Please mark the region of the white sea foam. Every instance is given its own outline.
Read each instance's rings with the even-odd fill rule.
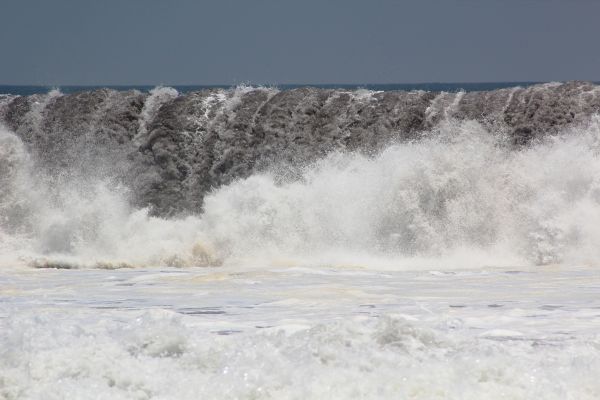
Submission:
[[[243,269],[222,273],[218,270],[128,270],[30,271],[1,275],[0,295],[6,298],[0,305],[0,398],[11,399],[326,399],[566,399],[591,400],[599,398],[600,343],[596,321],[598,317],[597,274],[570,268],[512,274],[493,270],[447,274],[429,274],[409,272],[370,272],[289,268],[249,272]]]
[[[3,354],[0,391],[7,399],[95,398],[100,399],[309,399],[393,399],[504,399],[597,399],[600,394],[600,385],[591,372],[600,368],[600,359],[597,355],[597,342],[532,345],[528,342],[467,339],[418,327],[404,319],[387,318],[376,322],[355,320],[319,325],[290,334],[275,331],[262,334],[229,336],[199,335],[178,315],[166,312],[142,314],[128,326],[116,321],[78,323],[75,327],[51,317],[17,317],[3,323],[2,344],[8,346]]]

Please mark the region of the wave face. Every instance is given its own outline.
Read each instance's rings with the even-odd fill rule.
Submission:
[[[598,263],[600,200],[600,89],[593,84],[575,82],[481,92],[459,93],[350,91],[306,88],[283,91],[267,88],[215,89],[181,95],[171,88],[157,88],[148,93],[102,90],[66,95],[56,91],[43,95],[0,98],[0,176],[0,250],[0,263],[43,266],[216,265],[223,263],[328,263],[381,265],[393,268],[424,265],[452,266],[569,263]]]

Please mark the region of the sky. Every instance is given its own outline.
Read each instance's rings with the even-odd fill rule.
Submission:
[[[590,0],[248,0],[0,0],[0,84],[79,85],[119,85],[252,84],[474,82],[600,80],[600,0]]]

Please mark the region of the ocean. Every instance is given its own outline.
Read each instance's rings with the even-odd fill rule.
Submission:
[[[374,84],[370,83],[358,84],[284,84],[260,85],[256,87],[271,87],[286,90],[296,89],[304,87],[311,87],[327,89],[365,89],[375,91],[395,91],[399,90],[408,91],[418,90],[455,92],[464,91],[483,91],[514,87],[516,86],[527,87],[542,82],[514,82],[440,83],[432,82],[430,83],[392,84]],[[120,91],[133,90],[148,92],[158,86],[154,85],[90,85],[86,86],[68,85],[0,85],[0,94],[8,94],[25,96],[36,94],[44,94],[54,89],[60,90],[60,92],[66,94],[106,88]],[[208,89],[232,89],[238,86],[244,86],[244,84],[234,85],[162,85],[176,90],[180,93],[186,93]],[[257,86],[248,84],[245,86]]]
[[[600,399],[600,201],[600,86],[591,82],[475,84],[262,86],[59,88],[0,86],[0,160],[0,399]]]

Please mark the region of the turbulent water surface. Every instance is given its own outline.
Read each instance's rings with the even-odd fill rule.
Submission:
[[[572,82],[467,92],[391,91],[321,88],[212,88],[181,94],[175,88],[158,87],[148,92],[101,89],[87,92],[0,96],[0,395],[4,398],[134,398],[145,399],[234,398],[591,399],[600,398],[600,385],[595,377],[600,366],[600,88],[592,83]]]

